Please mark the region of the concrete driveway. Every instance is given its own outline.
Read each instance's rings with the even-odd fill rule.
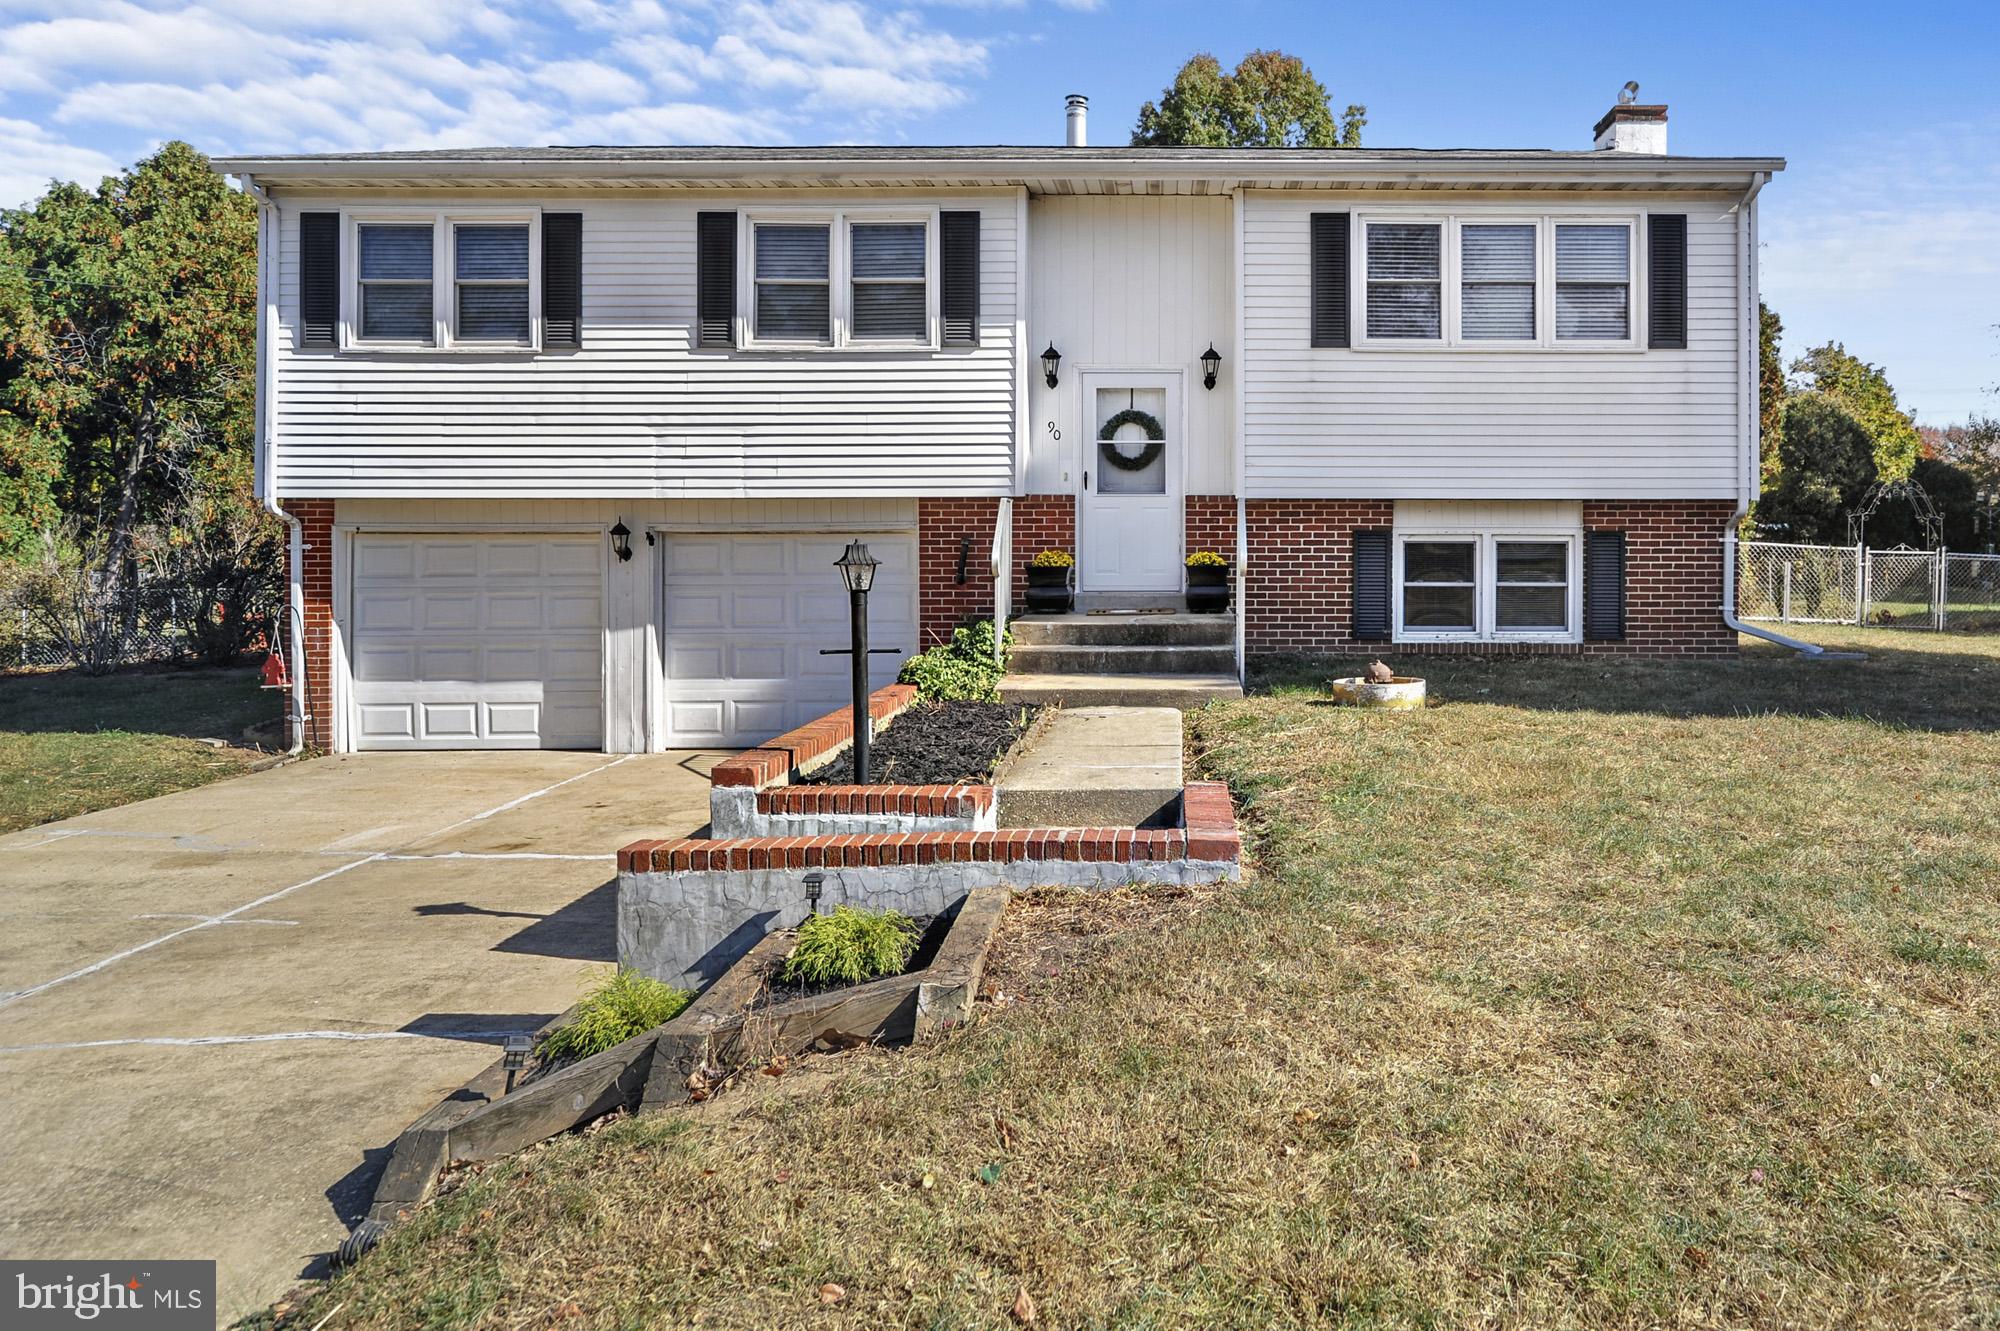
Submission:
[[[409,1121],[493,1059],[505,1033],[529,1030],[575,1001],[584,973],[614,959],[615,849],[636,838],[684,836],[707,822],[707,769],[720,754],[374,754],[301,763],[0,838],[0,1252],[11,1258],[217,1258],[225,1318],[258,1308],[319,1265],[365,1209],[391,1141]]]

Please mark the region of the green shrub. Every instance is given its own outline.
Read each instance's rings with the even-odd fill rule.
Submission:
[[[812,915],[800,926],[798,941],[778,973],[783,981],[811,984],[853,983],[902,972],[917,947],[920,935],[912,918],[894,911],[866,911],[843,905],[826,915]]]
[[[914,685],[927,701],[965,701],[999,702],[998,683],[1004,671],[1005,648],[1012,643],[1009,633],[996,659],[993,622],[986,620],[955,630],[949,642],[932,647],[905,662],[898,676],[899,682]]]
[[[688,1006],[696,995],[625,967],[602,980],[586,997],[570,1021],[542,1036],[535,1051],[546,1062],[570,1061],[585,1058],[611,1048],[672,1019]]]

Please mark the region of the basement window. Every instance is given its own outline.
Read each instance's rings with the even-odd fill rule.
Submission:
[[[1395,559],[1395,638],[1399,641],[1490,641],[1577,642],[1580,539],[1573,533],[1489,532],[1397,533]]]

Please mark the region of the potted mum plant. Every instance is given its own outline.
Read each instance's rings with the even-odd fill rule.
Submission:
[[[1191,553],[1186,560],[1186,601],[1189,611],[1197,613],[1218,613],[1227,609],[1230,601],[1230,569],[1227,560],[1218,552],[1202,550]]]
[[[1026,605],[1030,613],[1060,614],[1069,612],[1072,606],[1075,562],[1072,554],[1066,550],[1047,549],[1036,554],[1027,566]]]

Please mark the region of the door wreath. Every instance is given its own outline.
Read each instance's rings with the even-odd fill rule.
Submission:
[[[1158,419],[1150,414],[1135,408],[1127,408],[1110,417],[1101,428],[1099,439],[1101,456],[1111,466],[1130,472],[1143,471],[1160,458],[1164,447],[1164,430]],[[1145,446],[1136,454],[1126,454],[1116,449],[1113,437],[1120,427],[1130,424],[1140,426],[1147,436]]]

